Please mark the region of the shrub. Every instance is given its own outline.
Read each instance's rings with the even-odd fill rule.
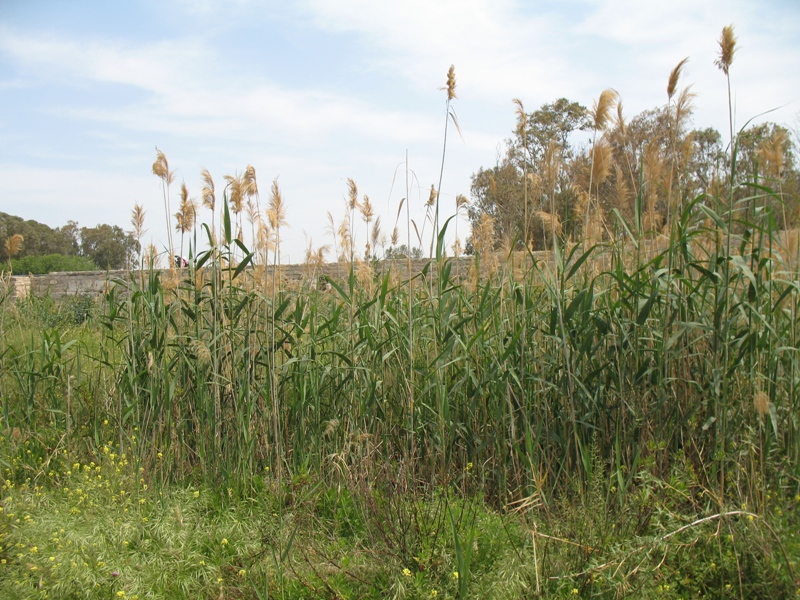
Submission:
[[[13,273],[20,274],[45,274],[53,272],[78,271],[90,271],[98,269],[93,261],[87,257],[56,254],[50,254],[39,256],[27,256],[20,259],[12,259],[11,264]],[[5,271],[8,268],[6,263],[3,268]]]

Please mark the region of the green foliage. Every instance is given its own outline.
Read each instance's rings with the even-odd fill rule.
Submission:
[[[387,247],[384,254],[386,260],[411,258],[414,259],[422,258],[422,249],[419,247],[413,247],[410,252],[406,244],[402,244],[400,245]]]
[[[23,246],[18,258],[52,254],[75,255],[79,252],[77,223],[71,221],[65,226],[53,229],[46,225],[33,220],[25,220],[19,217],[0,212],[0,262],[8,262],[5,244],[6,240],[16,234],[21,234],[24,238]]]
[[[72,256],[57,254],[47,254],[49,255],[35,256],[31,255],[20,259],[12,259],[11,264],[12,272],[17,275],[32,274],[36,275],[54,272],[83,271],[90,271],[98,269],[93,261],[88,258],[80,256]],[[5,270],[9,269],[7,264],[1,267]]]
[[[102,269],[121,269],[130,267],[133,263],[134,257],[140,250],[138,241],[130,233],[126,233],[118,226],[111,226],[104,223],[93,228],[81,228],[80,234],[81,242],[81,254],[90,259]]]
[[[15,320],[17,325],[28,333],[53,328],[63,328],[84,323],[94,311],[96,303],[92,296],[84,294],[78,294],[70,296],[65,296],[57,301],[49,296],[39,297],[31,295],[17,300],[5,317]]]

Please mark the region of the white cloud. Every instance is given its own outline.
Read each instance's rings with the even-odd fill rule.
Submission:
[[[560,50],[564,43],[550,26],[552,17],[525,15],[520,4],[506,0],[449,0],[438,2],[411,0],[400,3],[375,3],[368,0],[347,0],[336,2],[324,0],[308,0],[307,7],[313,12],[318,28],[355,33],[363,39],[376,68],[387,65],[403,74],[411,85],[427,89],[444,84],[447,69],[451,63],[455,65],[459,83],[469,95],[505,104],[514,96],[531,94],[551,99],[574,88],[568,80],[577,74],[570,72]]]
[[[402,3],[376,3],[369,0],[308,0],[289,8],[279,2],[229,1],[159,5],[160,18],[191,21],[172,37],[137,36],[137,31],[95,27],[90,36],[71,30],[0,29],[0,57],[13,75],[0,85],[22,99],[36,87],[53,94],[38,98],[28,123],[41,114],[73,131],[77,129],[108,151],[103,156],[94,148],[76,148],[73,164],[66,160],[71,139],[48,150],[49,133],[16,130],[11,117],[4,115],[2,138],[18,149],[23,138],[32,164],[0,165],[3,197],[24,198],[26,207],[63,223],[70,217],[94,225],[82,215],[105,215],[100,221],[125,224],[133,201],[148,202],[153,233],[164,228],[159,188],[150,171],[155,143],[167,152],[173,167],[197,191],[199,169],[206,165],[216,177],[255,164],[264,190],[276,175],[291,205],[287,255],[301,257],[304,229],[320,243],[326,210],[340,217],[346,177],[352,177],[384,212],[383,221],[389,229],[404,191],[398,184],[389,195],[395,171],[407,148],[421,191],[412,194],[418,223],[427,188],[438,179],[441,151],[445,75],[450,64],[455,64],[459,98],[454,105],[465,133],[463,142],[451,131],[442,193],[445,199],[469,191],[469,174],[494,162],[498,145],[510,135],[514,120],[511,98],[520,97],[529,111],[562,96],[589,105],[604,87],[615,87],[622,95],[627,117],[665,102],[667,74],[681,58],[690,57],[682,82],[698,92],[696,124],[725,130],[727,102],[724,76],[713,66],[721,26],[734,22],[741,46],[731,73],[739,121],[775,106],[790,103],[788,107],[765,118],[790,122],[798,110],[798,85],[800,10],[728,0],[616,1],[604,0],[534,3],[517,0],[408,0]],[[301,45],[304,58],[342,70],[312,83],[301,78],[308,66],[289,51],[264,66],[252,52],[259,47],[251,26],[268,40],[284,26],[309,36]],[[16,173],[37,184],[27,191]],[[251,28],[245,35],[239,28],[246,17]],[[248,49],[239,48],[237,35],[246,38]],[[64,167],[80,163],[80,172]]]
[[[49,78],[55,73],[62,81],[74,84],[76,80],[129,85],[148,93],[146,100],[132,103],[122,107],[100,108],[93,106],[78,109],[58,108],[65,116],[109,122],[135,130],[147,130],[180,135],[220,136],[238,139],[268,134],[299,138],[306,142],[335,133],[348,132],[359,136],[376,137],[404,142],[427,137],[432,125],[425,117],[395,108],[380,109],[354,97],[324,90],[286,88],[260,73],[250,77],[228,76],[215,55],[196,41],[186,40],[133,44],[97,40],[84,42],[19,35],[6,31],[0,34],[0,47],[22,64],[46,70]]]

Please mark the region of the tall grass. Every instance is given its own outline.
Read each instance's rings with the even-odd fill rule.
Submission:
[[[330,291],[281,283],[280,235],[286,212],[278,185],[273,185],[268,217],[274,261],[268,265],[267,245],[250,249],[233,231],[241,228],[241,206],[232,207],[226,187],[218,221],[204,227],[209,249],[199,252],[193,240],[189,269],[133,273],[104,296],[93,324],[78,330],[49,328],[33,333],[24,303],[3,306],[4,340],[0,358],[5,431],[50,432],[91,454],[103,444],[99,432],[107,420],[116,428],[120,452],[128,452],[152,479],[166,482],[190,479],[247,494],[263,476],[285,477],[290,490],[310,474],[337,485],[395,486],[410,493],[449,489],[467,496],[479,492],[496,507],[537,506],[548,512],[576,490],[587,494],[603,477],[613,483],[609,504],[624,507],[646,480],[671,481],[676,472],[691,472],[692,486],[680,490],[688,503],[720,511],[730,504],[764,504],[767,489],[796,494],[800,485],[800,399],[798,395],[798,262],[789,254],[771,208],[781,198],[755,180],[742,185],[751,192],[736,204],[705,194],[676,205],[667,236],[653,238],[645,224],[647,186],[638,185],[632,220],[603,221],[605,241],[575,245],[557,234],[554,205],[542,224],[550,220],[550,251],[507,255],[495,264],[487,250],[478,253],[462,278],[443,250],[448,224],[434,221],[436,257],[417,275],[396,265],[355,267],[353,239],[341,250],[351,256],[349,272],[328,280]],[[429,529],[438,533],[450,518],[466,589],[469,555],[449,508],[442,504]],[[597,103],[594,130],[604,129],[614,94],[605,93]],[[237,203],[255,189],[254,171],[245,191],[239,178],[228,178]],[[592,164],[585,210],[602,219],[591,189],[599,184]],[[157,164],[167,202],[171,175],[161,152]],[[350,181],[349,232],[359,205],[355,183]],[[215,209],[213,180],[205,171],[204,203]],[[735,183],[736,143],[733,139],[730,181]]]
[[[509,266],[475,279],[455,280],[451,260],[435,263],[411,280],[401,280],[391,268],[360,281],[352,270],[346,281],[331,280],[332,292],[261,285],[265,279],[248,267],[254,253],[234,238],[226,208],[222,243],[202,253],[182,275],[152,269],[117,285],[98,308],[99,335],[67,339],[55,328],[35,334],[7,325],[3,361],[5,426],[64,430],[66,388],[87,389],[82,403],[73,399],[71,421],[113,419],[123,444],[137,431],[142,464],[166,480],[192,476],[227,485],[242,484],[266,468],[326,472],[334,455],[345,469],[362,469],[365,453],[373,461],[413,465],[418,480],[446,486],[469,462],[478,465],[489,496],[499,503],[537,493],[549,496],[592,474],[594,447],[618,479],[623,494],[644,464],[655,475],[667,477],[677,456],[686,460],[722,504],[730,496],[754,499],[780,463],[792,473],[798,458],[797,339],[797,267],[776,252],[780,242],[769,210],[756,211],[756,221],[737,220],[745,233],[730,236],[736,253],[721,256],[713,240],[728,235],[725,220],[698,197],[681,211],[669,243],[636,262],[635,246],[619,244],[533,256],[520,275]],[[766,201],[769,193],[758,190],[743,203]],[[412,286],[414,278],[436,279],[438,284]]]

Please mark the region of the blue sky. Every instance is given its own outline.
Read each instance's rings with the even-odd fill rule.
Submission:
[[[166,154],[177,178],[172,190],[174,212],[181,180],[199,198],[201,168],[207,167],[221,190],[224,176],[255,166],[263,204],[276,177],[288,205],[289,228],[282,233],[284,261],[301,261],[308,236],[316,245],[332,243],[325,233],[327,211],[339,222],[343,217],[347,177],[356,180],[360,193],[369,195],[389,235],[405,188],[402,166],[407,155],[414,177],[410,196],[412,216],[421,227],[429,186],[438,181],[441,163],[447,69],[455,64],[459,97],[453,103],[464,137],[449,136],[441,195],[444,214],[451,214],[456,194],[469,194],[470,175],[480,167],[492,165],[515,124],[513,98],[520,98],[529,112],[562,96],[589,106],[604,88],[613,87],[620,93],[627,118],[665,102],[668,73],[683,57],[690,57],[682,81],[696,92],[695,126],[728,130],[725,79],[713,63],[722,26],[733,23],[740,43],[731,72],[738,126],[768,110],[778,109],[763,117],[795,128],[800,122],[800,4],[794,1],[680,0],[407,0],[397,3],[362,0],[236,0],[84,1],[2,0],[0,4],[0,210],[57,226],[76,219],[82,227],[111,222],[130,230],[130,211],[137,201],[147,210],[145,242],[166,246],[166,228],[160,182],[150,171],[157,145]],[[356,242],[366,242],[366,230],[361,224]]]

